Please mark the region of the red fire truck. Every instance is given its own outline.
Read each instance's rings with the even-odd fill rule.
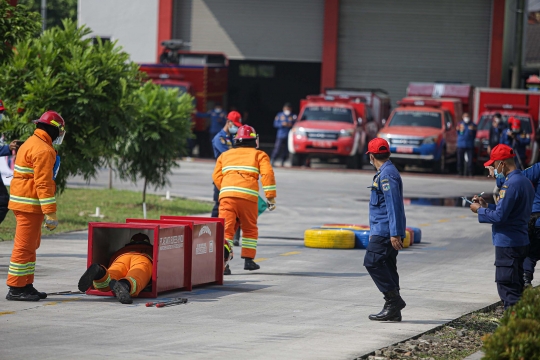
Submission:
[[[301,101],[301,108],[298,120],[289,134],[288,143],[292,166],[298,166],[306,164],[311,158],[328,159],[333,159],[337,158],[351,169],[361,168],[363,161],[363,154],[366,143],[366,134],[362,125],[364,120],[361,114],[366,114],[366,103],[359,98],[354,99],[320,95],[312,95]]]
[[[160,55],[160,64],[140,64],[140,70],[146,73],[151,80],[165,87],[176,88],[182,93],[187,92],[195,98],[197,112],[202,114],[210,111],[217,102],[226,108],[226,98],[228,83],[228,59],[223,53],[207,52],[194,52],[181,50],[184,42],[177,40],[170,40],[162,43],[166,50]],[[195,116],[194,132],[201,132],[206,130],[208,126],[208,118]]]
[[[490,88],[476,88],[474,94],[474,122],[478,124],[478,129],[476,141],[476,149],[479,165],[483,164],[489,157],[488,151],[489,143],[489,130],[492,124],[493,116],[497,113],[501,114],[503,121],[507,122],[510,117],[515,117],[521,120],[522,130],[531,136],[531,143],[527,149],[527,157],[524,165],[532,165],[538,161],[538,143],[535,141],[538,131],[540,111],[540,92],[536,91],[518,90]]]

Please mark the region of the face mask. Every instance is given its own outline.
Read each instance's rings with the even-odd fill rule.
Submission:
[[[291,111],[289,110],[285,110],[283,111],[284,115],[289,116],[291,113]]]
[[[216,108],[214,111],[217,113],[221,113],[222,111],[222,109],[220,108]]]
[[[229,129],[229,133],[232,134],[236,134],[238,130],[238,127],[236,125],[232,125]]]
[[[499,166],[503,163],[501,162],[498,167],[494,170],[494,174],[495,178],[498,178],[496,179],[504,177],[504,174],[503,173],[499,173],[498,170]]]
[[[1,122],[3,118],[3,114],[1,113],[0,113],[0,120]]]
[[[371,165],[375,167],[373,160],[373,159],[374,158],[370,157],[369,161]]]
[[[463,120],[465,123],[469,123],[470,122],[470,118],[466,117],[464,118],[463,119]]]

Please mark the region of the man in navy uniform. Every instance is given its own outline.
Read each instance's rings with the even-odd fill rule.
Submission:
[[[487,167],[494,166],[494,174],[497,179],[504,178],[497,205],[492,204],[488,205],[483,198],[477,196],[473,198],[474,202],[470,206],[471,211],[478,214],[479,223],[492,223],[492,239],[495,249],[496,280],[499,295],[504,304],[505,309],[517,303],[522,295],[524,284],[523,275],[524,271],[523,264],[529,249],[528,226],[535,193],[533,186],[517,167],[514,160],[515,154],[512,148],[503,144],[498,144],[491,152],[490,159],[483,165]]]
[[[509,117],[508,122],[509,129],[503,132],[501,138],[501,144],[505,144],[513,148],[515,152],[517,157],[517,161],[518,169],[522,170],[525,169],[526,159],[526,149],[530,142],[530,135],[523,131],[521,124],[521,120],[514,117]]]
[[[292,108],[290,103],[286,103],[283,108],[283,111],[277,114],[274,121],[274,127],[278,129],[277,134],[275,145],[272,154],[271,158],[271,162],[272,166],[275,166],[275,161],[281,158],[281,166],[284,166],[284,163],[288,156],[288,135],[296,120],[297,116],[292,113]]]
[[[531,181],[535,190],[535,194],[532,206],[532,212],[528,224],[528,233],[530,245],[528,254],[525,259],[523,265],[524,271],[523,275],[525,287],[532,286],[533,276],[536,264],[540,258],[540,163],[537,163],[522,172],[525,177]],[[500,190],[504,186],[505,178],[500,176],[497,180],[497,186]]]
[[[219,133],[226,124],[227,119],[222,107],[219,103],[214,106],[214,109],[210,113],[210,126],[209,130],[210,136],[211,141],[213,142],[214,137]]]
[[[369,209],[370,227],[370,239],[364,259],[364,265],[378,288],[384,295],[385,303],[381,313],[369,315],[369,319],[375,321],[402,321],[401,311],[406,305],[400,295],[399,276],[397,270],[397,259],[398,251],[403,248],[403,239],[406,234],[406,222],[403,199],[403,185],[399,172],[390,160],[390,147],[386,140],[379,138],[375,138],[368,143],[368,152],[370,163],[378,170],[373,180]]]
[[[463,120],[457,128],[458,139],[457,146],[457,157],[458,175],[473,176],[473,165],[474,143],[477,131],[477,126],[472,122],[468,113],[463,113]]]

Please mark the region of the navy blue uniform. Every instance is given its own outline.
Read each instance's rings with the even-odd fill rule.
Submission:
[[[373,179],[369,209],[370,227],[370,239],[364,259],[364,265],[378,288],[383,293],[400,289],[397,268],[397,257],[398,251],[392,247],[390,236],[400,236],[404,238],[406,234],[406,222],[403,199],[403,186],[400,174],[389,159],[381,167]]]
[[[0,179],[0,224],[4,220],[8,212],[9,194],[7,189],[5,185],[4,184],[2,179]],[[0,157],[3,157],[8,156],[12,154],[11,150],[9,149],[9,145],[4,145],[6,146],[0,146]]]
[[[214,155],[216,159],[224,152],[228,150],[232,147],[231,137],[222,129],[212,140]],[[214,196],[213,194],[214,206],[210,217],[218,217],[219,213],[219,190],[214,184]]]
[[[517,133],[513,137],[509,135],[513,133],[510,129],[502,133],[501,138],[501,143],[509,146],[513,148],[516,153],[519,157],[519,161],[516,160],[516,162],[521,168],[523,170],[526,164],[526,148],[530,143],[530,135],[523,133]]]
[[[458,138],[457,145],[457,157],[458,174],[463,174],[464,164],[467,164],[466,175],[473,175],[473,165],[474,143],[476,136],[477,131],[477,127],[475,124],[462,121],[457,129]],[[465,155],[467,155],[467,161],[465,161]]]
[[[523,264],[524,272],[531,274],[534,274],[535,267],[540,257],[540,163],[538,163],[521,172],[526,178],[530,180],[535,190],[535,194],[532,207],[532,213],[529,222],[529,236],[530,246],[528,255],[525,259]],[[504,178],[497,179],[497,187],[502,188],[504,182]]]
[[[277,134],[275,145],[273,151],[271,158],[272,164],[279,158],[281,158],[283,164],[288,156],[288,149],[287,145],[288,139],[288,135],[298,116],[292,114],[286,115],[282,112],[281,112],[276,115],[274,122],[274,127],[278,129]]]
[[[478,208],[478,219],[480,223],[492,223],[492,239],[495,249],[496,280],[499,295],[506,308],[513,305],[520,299],[524,287],[523,272],[523,262],[528,253],[529,246],[528,229],[528,223],[531,213],[534,195],[534,189],[530,181],[524,176],[520,170],[515,170],[508,174],[500,190],[499,201],[497,205],[490,204],[487,208]]]
[[[210,139],[213,140],[216,135],[222,130],[225,125],[227,120],[225,112],[222,111],[218,112],[214,110],[213,109],[210,113],[210,130],[209,128],[210,135]]]

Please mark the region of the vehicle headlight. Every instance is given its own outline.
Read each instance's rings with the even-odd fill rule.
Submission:
[[[437,136],[433,136],[431,137],[427,137],[423,140],[423,144],[427,145],[434,144],[437,142],[438,137]]]
[[[384,139],[388,141],[388,135],[385,133],[379,133],[378,132],[377,137],[380,138]]]
[[[301,127],[293,129],[293,134],[301,136],[306,136],[307,133],[306,132],[305,128]]]
[[[340,137],[352,137],[354,133],[354,130],[352,129],[341,129],[339,135],[340,133]]]

